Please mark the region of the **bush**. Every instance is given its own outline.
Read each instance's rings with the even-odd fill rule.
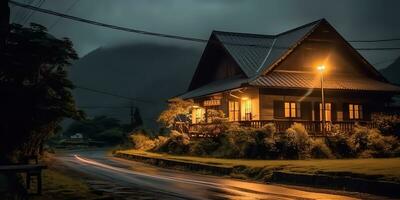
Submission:
[[[218,148],[219,144],[215,139],[211,138],[203,138],[205,139],[200,139],[197,141],[195,141],[191,142],[189,152],[190,155],[199,156],[208,156],[210,155]]]
[[[126,137],[125,135],[124,137],[124,133],[121,129],[117,128],[111,128],[113,129],[108,129],[99,133],[100,134],[96,135],[97,136],[93,138],[96,140],[103,141],[109,144],[115,144],[122,143]]]
[[[340,133],[333,136],[327,137],[326,139],[326,143],[327,145],[331,150],[335,157],[340,158],[351,158],[355,156],[354,148],[352,144],[352,143],[349,142],[349,138],[348,133]]]
[[[374,114],[372,117],[373,122],[377,125],[378,129],[380,130],[383,135],[394,135],[398,137],[400,136],[400,115],[392,115],[378,114]]]
[[[157,149],[158,151],[167,152],[173,154],[183,154],[188,153],[190,140],[189,136],[183,133],[177,132],[179,131],[172,130],[169,137],[164,143],[160,143],[160,145]]]
[[[349,141],[354,147],[355,152],[359,155],[363,157],[388,157],[393,155],[393,151],[397,148],[398,143],[397,139],[391,136],[383,136],[378,129],[369,129],[363,126],[357,126],[354,128],[354,132],[349,139]]]
[[[331,150],[326,144],[323,140],[316,140],[312,142],[311,153],[311,157],[314,158],[318,158],[320,159],[327,158],[329,159],[334,158],[334,155],[333,155]]]
[[[310,152],[312,141],[307,132],[302,124],[298,123],[294,123],[292,126],[283,133],[279,134],[278,138],[276,140],[276,147],[278,151],[280,158],[285,159],[304,159],[310,157]]]
[[[237,158],[243,158],[250,157],[251,151],[255,144],[254,134],[249,129],[241,127],[232,127],[230,128],[235,128],[223,133],[218,137],[218,141],[220,145],[218,149],[214,152],[214,155],[218,157]]]
[[[139,150],[150,150],[154,148],[155,146],[155,142],[148,137],[144,135],[139,133],[140,134],[133,134],[130,136],[133,146],[134,149]]]

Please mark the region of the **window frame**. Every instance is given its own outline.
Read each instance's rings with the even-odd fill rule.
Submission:
[[[364,119],[364,115],[363,111],[364,109],[362,104],[352,103],[350,103],[348,104],[349,120],[362,120]]]
[[[243,105],[244,109],[243,107],[244,112],[243,110],[244,116],[244,121],[251,121],[252,119],[252,100],[250,99],[246,99],[248,100],[244,100],[243,104],[244,106]]]
[[[284,101],[283,104],[284,113],[283,111],[283,117],[289,119],[297,119],[301,118],[301,106],[300,102],[290,101]]]
[[[228,120],[233,122],[238,121],[240,121],[240,102],[238,101],[230,101],[232,100],[228,101]],[[233,109],[230,108],[232,108],[231,105],[233,105]],[[233,113],[233,118],[232,116]],[[232,119],[234,120],[231,120]]]
[[[333,109],[332,107],[333,103],[331,102],[325,102],[325,117],[325,121],[330,122],[334,121],[332,120],[333,116]],[[322,120],[322,104],[320,101],[319,106],[319,116],[321,122]],[[327,116],[327,112],[329,113],[329,118],[330,118],[328,121]],[[329,109],[328,110],[326,106],[329,105]]]

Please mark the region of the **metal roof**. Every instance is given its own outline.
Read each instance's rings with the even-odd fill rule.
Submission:
[[[183,94],[177,97],[183,99],[187,99],[195,97],[199,97],[207,95],[225,91],[237,88],[240,88],[243,84],[248,82],[249,78],[237,77],[234,77],[222,80],[213,82]]]
[[[282,88],[291,88],[295,89],[302,88],[307,89],[312,88],[317,89],[321,87],[320,78],[318,73],[290,72],[285,72],[275,71],[259,77],[248,83],[253,86],[275,88],[273,87]],[[364,76],[346,75],[340,75],[336,74],[333,76],[324,76],[324,89],[352,90],[361,91],[371,91],[394,92],[400,92],[400,86],[395,85],[388,83],[372,79]]]
[[[247,77],[251,77],[262,74],[267,69],[276,61],[282,57],[287,52],[297,45],[301,40],[303,38],[319,24],[322,20],[316,21],[291,30],[277,35],[263,35],[243,33],[239,33],[215,31],[213,33],[245,73]]]

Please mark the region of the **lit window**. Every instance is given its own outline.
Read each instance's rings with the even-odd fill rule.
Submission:
[[[194,124],[204,122],[205,114],[205,109],[203,108],[194,108],[192,111],[192,123]]]
[[[239,102],[235,101],[229,101],[229,121],[239,121]]]
[[[245,114],[244,119],[247,120],[251,120],[252,118],[252,111],[251,113],[252,108],[251,104],[251,100],[250,99],[248,100],[244,100],[244,116]]]
[[[300,104],[295,102],[285,102],[284,105],[284,116],[287,118],[296,118],[301,117],[300,112]]]
[[[349,104],[349,119],[362,119],[363,117],[363,110],[362,105],[356,104]]]
[[[331,103],[325,103],[325,121],[332,121],[332,107]],[[319,104],[320,110],[320,119],[322,122],[322,103]]]

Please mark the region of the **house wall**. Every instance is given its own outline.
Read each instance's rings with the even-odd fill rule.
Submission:
[[[279,101],[288,102],[299,102],[301,109],[301,118],[297,118],[300,120],[308,120],[319,121],[319,104],[321,101],[320,92],[317,92],[306,95],[306,91],[303,95],[298,94],[294,95],[293,93],[298,93],[298,91],[295,92],[291,91],[286,91],[273,92],[260,90],[259,100],[260,102],[260,120],[267,120],[288,119],[277,115],[274,112],[274,104]],[[369,120],[371,111],[379,110],[379,107],[383,106],[385,98],[375,98],[369,95],[352,93],[332,94],[327,94],[324,102],[332,104],[332,121],[348,121],[348,104],[361,104],[363,107],[363,120]]]

